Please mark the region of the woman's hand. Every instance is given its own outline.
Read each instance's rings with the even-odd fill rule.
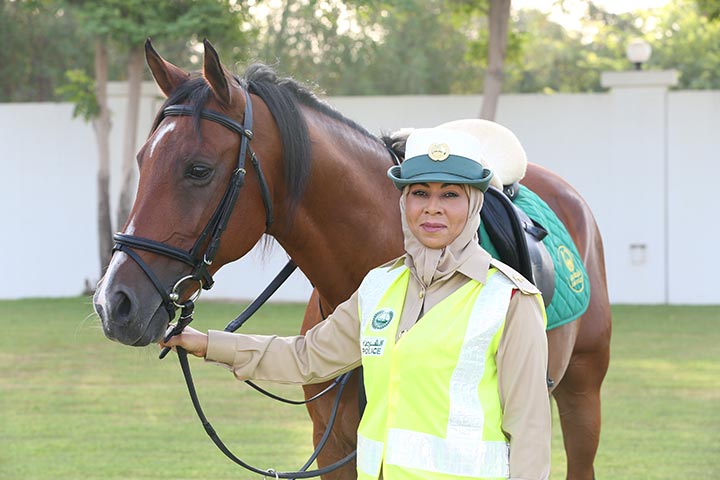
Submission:
[[[207,334],[201,332],[191,327],[187,326],[181,333],[172,337],[167,342],[159,341],[161,347],[171,347],[174,351],[176,346],[179,346],[186,350],[187,352],[199,357],[206,357],[208,342]]]

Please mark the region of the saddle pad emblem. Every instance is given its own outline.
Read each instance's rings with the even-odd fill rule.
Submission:
[[[558,248],[558,254],[562,260],[563,264],[570,274],[568,280],[570,288],[577,293],[582,293],[585,287],[584,282],[584,276],[582,272],[576,269],[571,251],[565,245],[560,245]]]
[[[394,311],[390,309],[383,309],[376,312],[373,316],[371,325],[372,329],[377,331],[383,329],[389,325],[392,320],[394,316]]]

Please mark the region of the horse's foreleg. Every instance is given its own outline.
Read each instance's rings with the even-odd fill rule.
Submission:
[[[343,391],[333,427],[325,445],[320,451],[317,460],[317,465],[321,468],[335,463],[354,451],[356,447],[356,433],[359,422],[358,395],[358,377],[357,372],[353,372]],[[313,444],[316,448],[325,433],[331,417],[336,397],[339,391],[339,385],[331,391],[319,398],[307,404],[307,409],[313,423]],[[314,290],[306,310],[301,332],[303,333],[323,319],[318,308],[318,292]],[[346,465],[332,472],[322,476],[322,480],[353,480],[357,478],[356,469],[356,463],[353,459]],[[323,390],[330,383],[304,386],[305,397],[309,398]],[[330,312],[322,312],[326,315]]]
[[[356,449],[356,433],[359,417],[356,398],[357,392],[357,375],[353,374],[346,387],[339,407],[336,416],[335,422],[327,442],[318,455],[317,464],[321,468],[332,464],[344,458]],[[313,421],[313,446],[317,446],[326,432],[337,390],[337,388],[325,396],[308,404],[308,411]],[[332,472],[322,476],[322,480],[353,480],[357,478],[355,461],[351,460],[348,464]],[[317,385],[315,389],[310,386],[305,387],[307,396],[315,391],[319,391],[326,385]]]

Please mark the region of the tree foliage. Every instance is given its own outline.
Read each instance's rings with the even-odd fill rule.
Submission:
[[[247,47],[251,40],[252,32],[243,30],[245,19],[245,11],[240,8],[241,2],[227,0],[67,0],[70,9],[74,11],[79,19],[82,31],[89,37],[106,39],[110,47],[122,54],[123,60],[130,49],[141,49],[147,38],[152,38],[155,44],[169,55],[177,55],[177,64],[198,67],[198,59],[193,47],[206,37],[210,37],[218,46],[225,47],[228,60],[237,59],[245,56]]]
[[[476,93],[482,90],[488,50],[487,1],[451,0],[348,0],[342,1],[286,0],[264,17],[255,17],[259,22],[261,45],[257,59],[275,65],[277,69],[302,81],[318,83],[328,94],[340,95],[381,94],[421,94]],[[511,32],[508,56],[515,59],[518,55],[516,36]]]
[[[711,20],[715,20],[720,19],[720,0],[696,0],[700,13],[705,16]]]
[[[521,92],[587,92],[600,90],[600,72],[627,69],[628,63],[625,57],[625,47],[631,39],[642,34],[641,18],[628,14],[611,14],[590,3],[583,21],[584,31],[570,31],[549,20],[547,15],[535,10],[525,10],[518,12],[515,22],[520,32],[520,60],[509,63],[507,71],[506,91]]]
[[[468,50],[467,36],[456,22],[456,18],[445,1],[406,0],[376,12],[373,19],[377,29],[382,35],[373,46],[373,57],[366,67],[369,75],[365,81],[371,92],[379,94],[436,94],[457,93],[457,87],[471,80],[478,71],[475,66],[466,61]]]
[[[238,64],[237,71],[255,60],[272,64],[282,73],[321,87],[326,93],[336,95],[387,94],[458,94],[483,92],[488,50],[487,0],[245,0],[163,0],[150,2],[138,0],[18,0],[1,2],[0,41],[4,47],[0,52],[0,101],[33,101],[58,99],[54,88],[66,81],[64,72],[73,68],[92,73],[92,35],[110,35],[117,40],[110,43],[110,80],[123,80],[127,75],[124,64],[129,46],[139,46],[149,35],[165,56],[186,69],[198,70],[201,57],[194,48],[205,35],[214,42],[227,65]],[[504,92],[584,92],[601,90],[599,80],[601,71],[629,69],[624,48],[633,37],[643,37],[654,47],[648,69],[677,69],[682,73],[679,88],[720,88],[717,65],[720,0],[673,0],[664,8],[613,15],[589,2],[581,31],[567,30],[537,10],[516,10],[512,14],[505,63]]]
[[[55,91],[58,83],[62,82],[66,71],[72,69],[79,69],[90,72],[92,68],[92,46],[78,32],[78,20],[72,13],[66,10],[61,1],[0,1],[0,83],[0,102],[36,101],[58,100]]]
[[[126,61],[130,46],[142,47],[146,37],[152,37],[157,46],[169,57],[185,68],[199,69],[199,57],[193,47],[205,37],[211,38],[228,62],[245,62],[248,57],[248,46],[255,43],[255,31],[247,18],[247,11],[239,1],[219,0],[0,0],[0,79],[0,102],[54,101],[63,99],[65,89],[57,89],[69,81],[66,71],[81,71],[92,77],[93,70],[94,40],[97,36],[107,36],[110,56],[109,76],[112,81],[126,79]]]
[[[285,0],[279,8],[271,11],[266,18],[258,18],[262,41],[257,58],[298,79],[318,83],[327,93],[343,95],[380,94],[451,93],[457,81],[473,66],[464,61],[467,50],[467,38],[456,22],[456,17],[448,7],[448,0],[353,0],[349,1]]]
[[[95,80],[84,71],[80,69],[74,69],[65,71],[66,83],[57,88],[57,94],[63,98],[67,99],[75,105],[73,113],[73,118],[80,117],[89,122],[100,114],[100,107],[94,93],[95,89]]]
[[[678,89],[720,89],[720,21],[710,21],[708,17],[702,15],[691,0],[678,0],[664,10],[655,27],[645,37],[653,46],[653,53],[649,63],[650,68],[667,69],[677,69],[680,73]]]
[[[130,45],[142,44],[148,36],[159,36],[183,31],[186,35],[200,31],[208,32],[213,31],[213,27],[224,27],[228,22],[221,19],[233,17],[222,15],[230,12],[218,2],[172,1],[118,0],[71,0],[69,3],[77,7],[83,28],[94,36],[106,37],[123,44]]]
[[[602,71],[622,71],[631,68],[624,50],[633,38],[643,38],[653,47],[653,53],[645,68],[657,70],[674,69],[680,71],[679,89],[720,89],[720,71],[716,68],[720,59],[720,22],[713,22],[702,15],[696,3],[691,0],[675,0],[662,8],[621,14],[612,14],[591,3],[583,19],[581,31],[570,31],[552,22],[542,12],[527,10],[517,12],[516,25],[521,32],[521,63],[510,63],[507,71],[506,91],[521,92],[588,92],[601,90],[600,75]]]

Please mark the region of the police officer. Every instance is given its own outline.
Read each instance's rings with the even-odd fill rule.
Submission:
[[[494,259],[478,244],[479,214],[492,173],[482,165],[480,140],[464,132],[440,128],[414,130],[407,139],[405,162],[388,170],[388,176],[402,192],[400,204],[406,254],[369,272],[356,292],[325,320],[301,336],[287,337],[248,335],[211,331],[207,335],[189,327],[166,344],[170,346],[180,345],[193,354],[229,367],[237,378],[292,383],[321,383],[363,364],[367,405],[358,429],[358,479],[546,479],[549,474],[551,416],[546,384],[547,354],[544,306],[538,290],[514,270]]]

